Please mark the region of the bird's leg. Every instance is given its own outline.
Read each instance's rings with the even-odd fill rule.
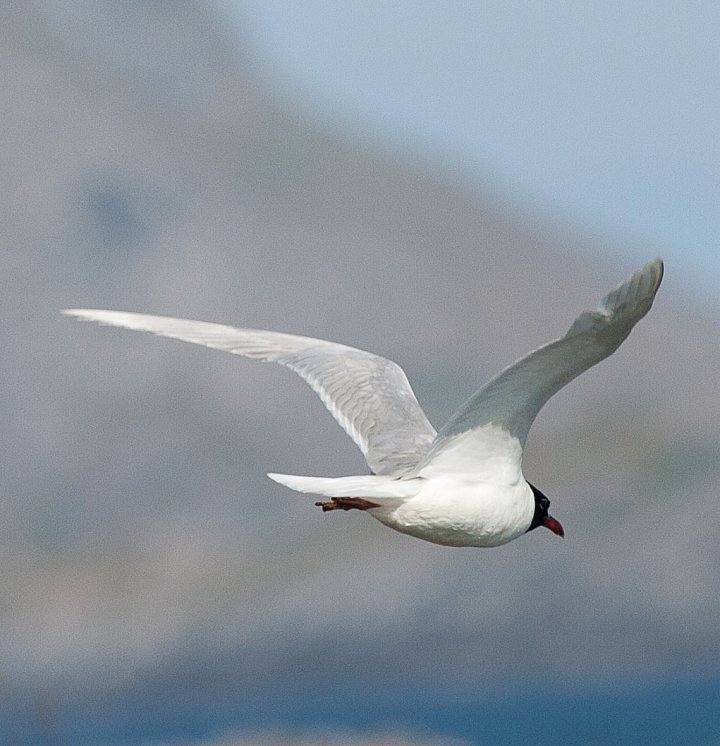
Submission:
[[[328,502],[316,502],[315,505],[322,508],[323,512],[340,509],[347,511],[352,509],[365,510],[380,507],[379,505],[363,498],[351,497],[334,497]]]

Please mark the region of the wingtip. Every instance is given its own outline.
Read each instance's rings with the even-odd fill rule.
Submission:
[[[664,275],[664,262],[661,257],[657,257],[647,264],[642,270],[648,273],[651,269],[655,276],[655,288],[659,287]]]
[[[658,286],[662,280],[664,276],[664,260],[658,256],[655,261],[658,268]]]
[[[93,309],[67,308],[69,309],[61,309],[60,312],[63,315],[78,318],[84,320],[91,320],[98,314],[100,314],[104,312]]]
[[[664,274],[664,263],[662,258],[658,257],[645,265],[638,273],[641,278],[641,282],[645,279],[649,280],[649,286],[642,289],[649,298],[653,299],[661,284]]]
[[[664,264],[662,259],[658,257],[639,268],[629,277],[603,298],[600,308],[606,313],[625,316],[636,321],[643,317],[651,307],[662,280],[664,272]]]
[[[101,325],[135,328],[130,322],[138,322],[143,315],[130,312],[116,311],[101,309],[71,308],[69,309],[61,309],[60,314],[67,316],[83,321],[95,322]]]
[[[662,259],[658,257],[643,266],[634,272],[634,274],[618,287],[627,287],[626,295],[630,296],[634,296],[638,299],[653,299],[662,281],[664,273],[664,264]]]
[[[82,321],[97,321],[94,310],[89,309],[70,308],[66,309],[61,309],[60,312],[62,315]]]

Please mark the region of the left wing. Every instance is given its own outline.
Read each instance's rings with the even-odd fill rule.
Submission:
[[[586,311],[577,318],[565,336],[539,348],[504,370],[476,393],[457,411],[438,433],[428,454],[413,473],[422,474],[429,468],[456,469],[462,464],[471,469],[472,461],[503,454],[514,462],[522,452],[532,423],[543,405],[559,390],[579,375],[614,352],[629,334],[632,328],[650,309],[663,276],[662,259],[656,259],[638,270],[604,298],[596,311]]]
[[[436,433],[417,401],[405,373],[397,364],[380,356],[341,344],[307,337],[262,330],[236,328],[230,326],[191,320],[126,312],[88,309],[67,309],[64,314],[106,325],[147,332],[196,344],[265,362],[275,362],[293,371],[311,386],[337,421],[360,448],[369,466],[376,474],[393,475],[408,472],[427,453]]]

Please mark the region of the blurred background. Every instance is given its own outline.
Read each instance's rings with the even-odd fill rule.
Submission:
[[[720,399],[718,392],[720,174],[720,8],[712,3],[668,3],[367,2],[30,0],[0,5],[2,140],[2,345],[0,392],[5,436],[0,459],[0,742],[12,744],[558,744],[720,744]],[[282,369],[167,340],[75,323],[57,313],[64,306],[144,311],[317,336],[372,350],[402,364],[436,427],[491,375],[529,350],[565,332],[574,318],[641,264],[659,255],[666,259],[666,278],[654,308],[617,353],[560,393],[541,414],[530,437],[524,473],[550,497],[568,538],[537,532],[493,551],[436,547],[390,531],[362,514],[322,515],[311,502],[265,479],[266,471],[326,475],[365,473],[362,457],[306,385]]]

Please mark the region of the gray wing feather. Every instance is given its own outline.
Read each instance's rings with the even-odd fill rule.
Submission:
[[[428,455],[419,468],[436,458],[453,437],[491,423],[510,433],[524,446],[532,423],[543,405],[559,390],[579,375],[614,352],[626,338],[634,326],[650,309],[663,276],[663,263],[659,258],[641,268],[604,298],[597,310],[584,312],[575,321],[565,336],[541,347],[505,369],[471,397],[451,418],[439,432]]]
[[[242,329],[220,324],[125,312],[85,309],[69,309],[62,313],[101,324],[148,332],[197,344],[266,362],[275,362],[288,368],[305,380],[320,397],[327,408],[362,451],[370,468],[377,474],[392,475],[408,472],[427,453],[436,433],[423,412],[402,369],[396,364],[382,357],[344,345],[311,338],[262,330]]]

